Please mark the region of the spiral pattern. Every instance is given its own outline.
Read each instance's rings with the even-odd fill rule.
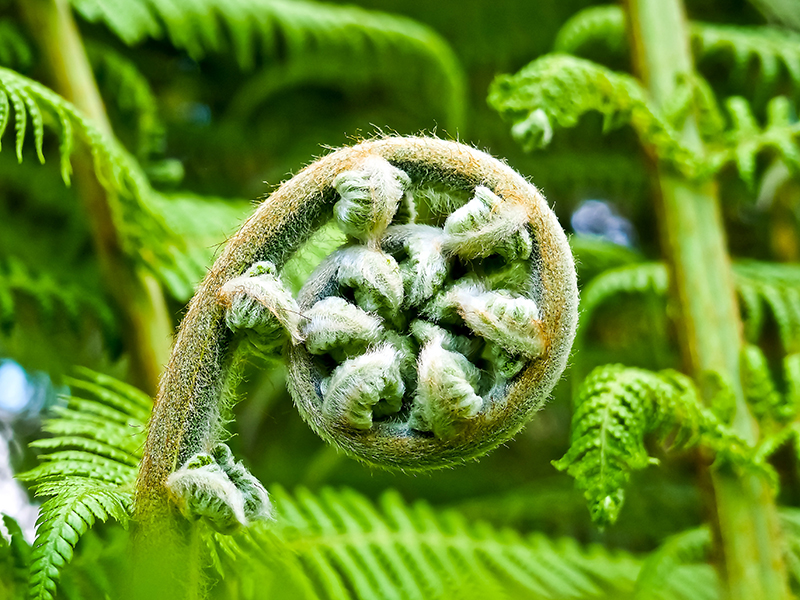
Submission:
[[[194,516],[227,497],[231,469],[193,465],[217,448],[223,433],[236,350],[244,346],[274,360],[277,355],[288,361],[289,387],[301,415],[319,435],[356,458],[381,467],[420,470],[457,464],[481,455],[511,438],[543,404],[566,366],[577,323],[577,283],[573,260],[564,232],[538,190],[508,166],[486,154],[459,143],[420,137],[370,140],[323,157],[280,186],[230,240],[192,300],[179,331],[156,401],[137,485],[137,516],[155,521],[174,510],[175,497],[202,490],[205,500],[177,503]],[[347,242],[322,261],[295,297],[283,280],[281,270],[315,232],[333,223],[346,235]],[[259,495],[239,490],[245,500]]]
[[[547,294],[546,257],[555,251],[543,243],[557,240],[556,254],[567,264],[559,273],[574,281],[561,230],[545,237],[540,230],[544,203],[533,187],[525,184],[531,197],[501,196],[482,181],[476,185],[456,185],[429,173],[420,177],[420,164],[407,172],[377,153],[368,152],[332,178],[332,219],[348,240],[322,262],[300,290],[295,303],[271,262],[258,262],[222,287],[220,294],[230,329],[258,334],[254,347],[274,351],[282,333],[292,341],[289,362],[291,392],[304,417],[320,435],[356,457],[383,466],[413,469],[450,464],[475,456],[510,437],[543,402],[555,378],[551,372],[546,385],[531,380],[558,352],[565,353],[570,344],[555,343],[549,316],[555,312],[574,326],[574,316],[568,314],[574,293],[558,300]],[[465,147],[435,140],[435,144],[464,151]],[[572,328],[562,327],[558,335],[572,337]],[[486,162],[495,160],[466,148]],[[556,312],[546,303],[561,302]]]

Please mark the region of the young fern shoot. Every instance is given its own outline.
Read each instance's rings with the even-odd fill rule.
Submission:
[[[229,243],[196,294],[179,333],[154,411],[137,487],[136,510],[145,527],[179,510],[192,520],[203,517],[221,532],[269,515],[269,502],[263,489],[219,443],[226,411],[226,387],[240,351],[254,352],[272,361],[286,360],[290,390],[301,415],[320,436],[359,460],[381,467],[420,470],[458,464],[481,455],[512,437],[543,404],[564,369],[574,336],[577,319],[577,287],[574,265],[564,232],[538,190],[510,168],[486,154],[457,143],[422,137],[377,139],[336,151],[306,168],[269,197]],[[347,240],[320,263],[294,296],[280,271],[316,230],[333,224],[343,232]]]

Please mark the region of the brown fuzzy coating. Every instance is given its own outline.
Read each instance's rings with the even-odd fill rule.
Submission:
[[[440,183],[465,191],[483,185],[505,200],[525,207],[538,255],[534,257],[533,297],[540,310],[544,350],[517,377],[487,393],[486,409],[466,426],[458,439],[441,440],[390,422],[378,422],[368,431],[349,429],[325,420],[316,408],[320,405],[319,379],[308,353],[301,345],[291,348],[289,372],[293,395],[302,415],[319,435],[359,459],[390,468],[417,470],[453,465],[481,455],[514,436],[546,400],[565,367],[577,324],[578,291],[574,263],[564,232],[538,189],[509,167],[485,153],[459,143],[426,137],[392,137],[362,142],[356,146],[340,149],[312,163],[270,195],[231,239],[194,296],[176,338],[170,361],[160,384],[137,485],[136,510],[139,520],[150,521],[171,512],[164,484],[171,472],[190,456],[212,446],[220,431],[219,415],[229,362],[231,334],[224,325],[224,308],[218,304],[217,293],[226,282],[241,274],[256,261],[269,260],[279,268],[330,213],[336,198],[332,183],[340,172],[356,169],[369,156],[380,156],[407,173],[415,184]],[[301,309],[307,308],[302,297],[298,299]]]

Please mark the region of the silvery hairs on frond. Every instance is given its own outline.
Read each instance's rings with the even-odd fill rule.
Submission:
[[[178,335],[155,409],[137,490],[139,514],[163,512],[170,502],[162,490],[165,481],[181,511],[189,518],[207,517],[217,529],[225,530],[250,519],[243,507],[243,484],[229,485],[230,469],[214,456],[228,412],[226,382],[242,351],[287,364],[290,390],[302,416],[318,434],[355,458],[381,467],[417,470],[454,465],[479,456],[512,437],[543,404],[565,367],[577,323],[577,286],[573,260],[564,232],[539,191],[511,168],[484,153],[457,143],[430,138],[383,138],[338,150],[310,165],[274,192],[231,240],[197,292]],[[295,256],[312,255],[305,243],[317,230],[333,227],[341,231],[345,242],[317,264],[296,295],[291,291],[297,280],[282,280],[282,267]],[[268,500],[256,494],[262,515],[268,514]]]

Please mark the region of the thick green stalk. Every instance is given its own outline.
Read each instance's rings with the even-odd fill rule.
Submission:
[[[114,224],[111,205],[116,201],[100,184],[94,174],[91,158],[85,153],[73,157],[75,182],[89,220],[101,268],[110,293],[123,316],[123,330],[130,354],[134,379],[150,393],[155,393],[162,368],[168,360],[172,334],[172,325],[160,285],[153,276],[134,265],[123,251],[119,233]],[[41,53],[43,62],[50,70],[53,89],[74,104],[90,118],[100,130],[109,135],[113,133],[78,31],[67,0],[20,0],[20,7]]]
[[[719,373],[732,385],[736,398],[736,410],[733,427],[745,439],[756,441],[758,434],[756,423],[750,414],[742,392],[739,369],[739,359],[742,346],[742,325],[737,305],[716,185],[712,182],[688,181],[661,163],[657,163],[661,218],[660,223],[665,252],[671,268],[672,293],[680,313],[678,328],[685,364],[695,376],[710,371]],[[774,495],[764,477],[736,474],[730,467],[722,466],[711,470],[713,489],[717,552],[728,598],[739,600],[778,599],[790,597],[782,552]],[[668,102],[693,70],[686,19],[681,0],[627,0],[635,66],[657,105]],[[683,142],[699,151],[703,150],[695,119],[690,115],[683,127]]]

